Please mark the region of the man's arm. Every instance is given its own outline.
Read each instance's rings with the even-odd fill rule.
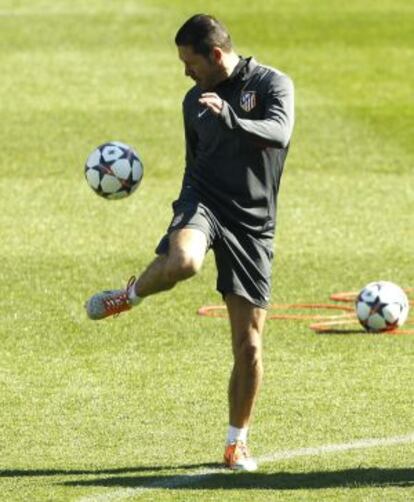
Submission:
[[[273,75],[272,79],[269,83],[264,105],[265,109],[264,118],[259,120],[243,119],[239,118],[231,106],[214,93],[204,93],[200,99],[200,102],[212,110],[212,112],[219,116],[227,127],[232,130],[237,131],[254,140],[258,140],[266,146],[271,146],[279,148],[284,148],[289,144],[293,128],[294,120],[294,91],[292,81],[286,76]]]

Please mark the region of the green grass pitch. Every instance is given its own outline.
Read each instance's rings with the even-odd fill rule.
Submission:
[[[151,298],[131,313],[96,324],[86,319],[82,304],[92,293],[107,287],[118,287],[147,264],[171,217],[170,204],[178,192],[183,166],[181,99],[192,82],[185,78],[172,40],[179,25],[193,13],[205,11],[225,20],[239,52],[286,71],[295,80],[297,122],[279,198],[279,220],[272,302],[326,302],[332,292],[357,290],[371,280],[391,280],[406,288],[414,285],[413,253],[414,249],[413,50],[413,4],[405,0],[265,0],[247,1],[123,0],[0,0],[0,120],[2,127],[0,195],[0,499],[7,501],[113,501],[117,500],[174,501],[406,501],[414,498],[414,442],[283,458],[264,463],[257,474],[228,475],[211,471],[211,464],[221,460],[227,424],[226,390],[231,358],[227,321],[196,316],[199,306],[219,303],[212,256],[208,256],[201,274],[167,293]],[[305,448],[411,435],[414,431],[413,336],[315,335],[307,322],[269,321],[265,333],[265,378],[251,429],[250,446],[257,457]],[[124,201],[109,202],[95,196],[83,178],[83,164],[91,149],[107,140],[120,140],[135,146],[144,160],[145,176],[139,191]]]

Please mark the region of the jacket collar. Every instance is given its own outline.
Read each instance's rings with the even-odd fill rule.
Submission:
[[[249,79],[254,71],[258,65],[256,61],[253,57],[250,57],[246,58],[241,58],[240,62],[242,62],[242,64],[239,70],[239,74],[242,81],[245,81]]]
[[[245,81],[249,79],[257,64],[253,57],[245,58],[240,55],[239,61],[230,76],[226,79],[218,84],[215,89],[219,90],[231,85],[238,80]]]

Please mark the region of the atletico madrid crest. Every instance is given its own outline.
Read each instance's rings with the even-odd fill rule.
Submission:
[[[240,100],[240,105],[243,110],[247,112],[250,112],[256,105],[256,92],[254,91],[244,91],[241,93]]]

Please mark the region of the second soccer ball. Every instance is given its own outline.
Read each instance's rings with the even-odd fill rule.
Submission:
[[[360,292],[356,300],[356,313],[359,321],[364,328],[370,332],[377,332],[390,331],[403,325],[407,318],[409,310],[409,304],[407,296],[399,286],[391,282],[385,281],[379,281],[367,284]]]

